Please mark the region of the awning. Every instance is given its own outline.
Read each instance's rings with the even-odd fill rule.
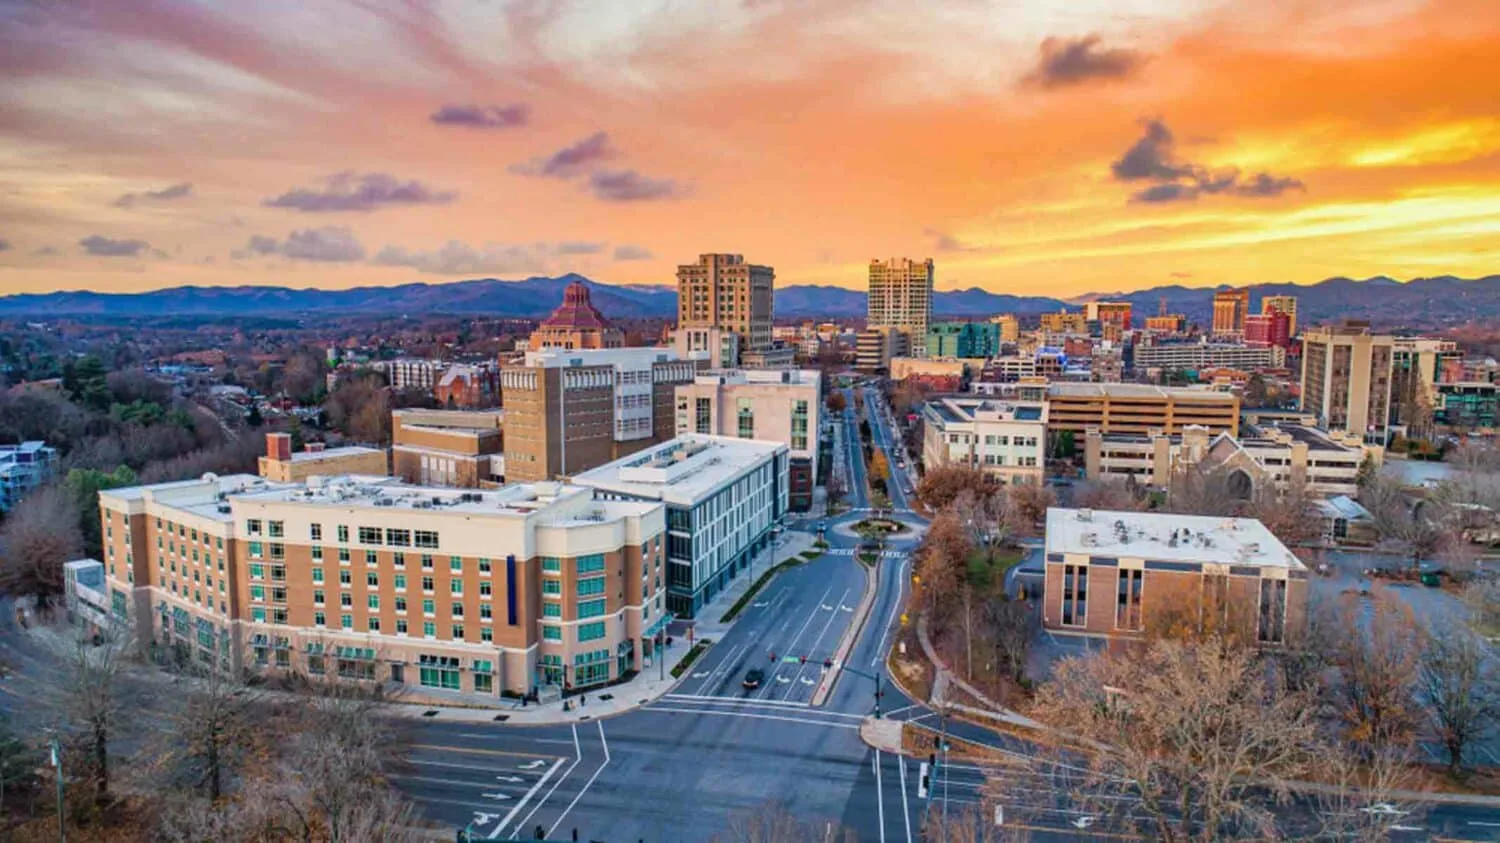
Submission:
[[[650,637],[655,635],[667,627],[670,622],[675,619],[675,615],[670,612],[665,612],[643,632],[643,637]]]

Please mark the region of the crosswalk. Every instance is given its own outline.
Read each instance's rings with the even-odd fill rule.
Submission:
[[[853,556],[858,552],[856,548],[833,548],[824,552],[829,555],[844,556]],[[909,556],[909,552],[893,550],[887,550],[880,554],[881,558],[888,559],[901,559]]]

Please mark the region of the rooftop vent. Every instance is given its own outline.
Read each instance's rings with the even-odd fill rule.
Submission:
[[[1086,508],[1078,509],[1076,519],[1083,522],[1091,522],[1092,520],[1093,513],[1092,509]]]

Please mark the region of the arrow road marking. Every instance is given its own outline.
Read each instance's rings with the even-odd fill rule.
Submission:
[[[812,680],[803,676],[799,681],[803,684],[811,686],[817,684]]]
[[[473,811],[474,819],[472,824],[478,826],[485,826],[501,818],[500,815],[477,811]]]
[[[792,680],[790,678],[782,676],[777,676],[777,682],[784,684],[790,684]]]
[[[496,776],[497,781],[501,781],[511,783],[519,783],[524,781],[523,777],[505,776]]]
[[[501,801],[510,799],[512,797],[506,793],[481,793],[482,797]]]
[[[705,671],[691,673],[691,677],[696,679],[705,677],[709,675],[709,672]]]
[[[826,604],[821,604],[821,609],[825,611],[833,611],[833,606]]]
[[[763,608],[769,606],[769,601],[761,601],[759,602],[755,602],[750,605],[755,608]]]
[[[534,761],[518,765],[519,768],[525,770],[534,770],[546,765],[545,760],[534,760]]]
[[[1083,816],[1071,821],[1071,824],[1077,828],[1082,829],[1086,829],[1092,826],[1095,822],[1097,818],[1092,816]]]
[[[839,608],[844,612],[851,612],[854,610],[846,605],[841,604]]]

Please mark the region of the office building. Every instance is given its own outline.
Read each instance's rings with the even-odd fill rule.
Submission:
[[[1186,622],[1207,630],[1231,631],[1262,645],[1278,645],[1297,635],[1306,619],[1307,568],[1258,520],[1168,514],[1051,508],[1046,519],[1043,625],[1047,629],[1099,636],[1135,636]]]
[[[859,332],[856,341],[855,367],[864,372],[885,372],[889,370],[893,358],[915,356],[911,344],[911,334],[899,328],[893,327],[872,327]]]
[[[466,411],[409,409],[392,410],[392,474],[407,482],[420,485],[469,488],[498,486],[505,479],[503,413],[498,410]]]
[[[1246,370],[1281,367],[1285,365],[1285,349],[1278,346],[1253,346],[1245,343],[1209,342],[1205,338],[1199,341],[1167,342],[1143,342],[1133,346],[1133,365],[1138,370],[1156,369],[1165,370],[1199,370],[1224,367]]]
[[[819,468],[817,434],[821,428],[822,382],[819,370],[781,370],[721,370],[698,375],[692,383],[676,386],[676,434],[705,434],[786,443],[789,449],[788,484],[789,508],[800,512],[810,508]]]
[[[1079,435],[1093,428],[1105,433],[1127,433],[1146,434],[1157,428],[1168,434],[1181,434],[1189,425],[1201,425],[1212,433],[1227,432],[1237,436],[1239,431],[1239,399],[1235,394],[1198,387],[1166,387],[1129,383],[1052,383],[1047,386],[1048,426],[1051,431],[1070,430]]]
[[[925,346],[925,356],[932,358],[987,358],[997,356],[1001,353],[1001,325],[993,322],[945,322],[931,325],[928,329]]]
[[[960,466],[981,470],[1005,485],[1041,484],[1044,474],[1047,437],[1047,406],[1041,403],[1014,403],[985,398],[944,398],[927,402],[923,409],[923,466],[925,470],[946,466]]]
[[[258,458],[258,472],[261,477],[274,482],[301,482],[314,475],[351,474],[386,475],[388,464],[386,450],[359,446],[325,448],[323,443],[308,443],[304,451],[293,453],[290,433],[267,433],[266,438],[266,455]]]
[[[710,369],[731,368],[740,365],[742,357],[749,350],[742,350],[742,339],[740,334],[732,330],[713,327],[679,328],[672,333],[672,347],[675,354],[682,359],[700,360]]]
[[[1000,343],[1015,343],[1019,341],[1020,333],[1019,319],[1013,314],[1000,314],[993,317],[990,321],[1000,328]]]
[[[740,254],[701,254],[697,263],[678,266],[677,274],[679,305],[677,330],[719,328],[739,335],[739,350],[763,350],[770,346],[772,338],[774,271],[770,266],[748,264]],[[737,365],[737,360],[720,361],[724,366]]]
[[[1438,423],[1457,430],[1493,430],[1500,415],[1500,386],[1490,381],[1467,381],[1437,384],[1438,400],[1433,419]]]
[[[568,351],[555,349],[527,353],[522,366],[509,367],[501,371],[502,397],[505,413],[504,465],[507,482],[564,478],[673,437],[675,429],[673,392],[678,384],[691,383],[699,368],[697,361],[679,359],[673,351],[663,348],[624,348]]]
[[[1453,341],[1407,337],[1395,337],[1392,348],[1392,378],[1390,415],[1390,425],[1405,429],[1426,424],[1440,402],[1438,384],[1454,372],[1461,372],[1464,355]]]
[[[910,356],[924,356],[928,330],[931,319],[934,264],[930,258],[920,262],[906,258],[894,258],[888,261],[872,260],[869,265],[867,307],[867,328],[895,328],[907,335]]]
[[[666,611],[676,616],[691,618],[742,573],[754,576],[751,566],[757,555],[771,546],[774,530],[788,508],[789,447],[783,443],[694,434],[686,434],[644,451],[577,475],[573,482],[595,489],[602,498],[656,502],[666,505],[667,539]]]
[[[667,618],[661,595],[664,509],[656,503],[598,500],[590,489],[553,483],[519,484],[492,491],[461,491],[405,485],[391,478],[330,477],[283,485],[244,475],[206,477],[198,480],[103,491],[100,500],[111,614],[133,625],[141,642],[183,660],[220,661],[232,669],[392,683],[430,694],[465,692],[491,697],[537,688],[586,687],[611,681],[648,665]]]
[[[1045,313],[1040,315],[1040,330],[1045,334],[1070,334],[1087,335],[1088,331],[1086,314],[1082,312],[1069,312],[1064,309],[1056,313]]]
[[[1297,326],[1298,300],[1296,296],[1288,295],[1268,295],[1261,298],[1261,314],[1269,314],[1275,312],[1285,314],[1288,318],[1288,334],[1294,338],[1297,334]]]
[[[982,361],[971,359],[895,357],[890,360],[889,376],[892,380],[903,382],[913,380],[923,383],[933,392],[956,392],[962,389],[969,373],[982,368]]]
[[[1265,348],[1269,347],[1286,348],[1290,347],[1292,334],[1290,328],[1290,315],[1274,309],[1273,311],[1248,316],[1245,321],[1244,342],[1246,346]]]
[[[1248,426],[1238,439],[1226,433],[1212,434],[1203,427],[1191,426],[1175,436],[1156,430],[1143,434],[1085,432],[1083,448],[1088,479],[1123,480],[1130,478],[1145,486],[1168,489],[1176,473],[1190,468],[1225,472],[1231,491],[1247,499],[1270,487],[1281,493],[1295,483],[1302,483],[1312,495],[1357,495],[1359,469],[1368,457],[1377,467],[1383,459],[1384,448],[1365,445],[1356,435],[1329,434],[1307,424],[1285,424],[1274,426]]]
[[[1316,417],[1319,427],[1332,431],[1347,431],[1363,436],[1368,442],[1386,443],[1392,400],[1393,361],[1395,337],[1371,334],[1367,323],[1350,322],[1341,326],[1317,328],[1303,332],[1300,410]]]
[[[1217,336],[1234,336],[1243,335],[1249,308],[1249,292],[1246,288],[1215,291],[1213,299],[1212,333]]]
[[[1183,314],[1165,314],[1146,317],[1145,326],[1146,331],[1150,333],[1171,334],[1178,334],[1185,333],[1187,329],[1187,317]]]
[[[1132,326],[1132,305],[1128,302],[1118,302],[1096,301],[1086,303],[1084,313],[1086,321],[1100,323],[1101,327],[1105,325],[1112,325],[1120,331],[1129,331]]]
[[[565,287],[563,302],[531,334],[528,343],[529,350],[558,349],[600,349],[619,348],[623,346],[623,332],[612,325],[592,303],[589,289],[582,281],[573,281]]]
[[[30,440],[14,445],[0,445],[0,513],[8,512],[25,497],[55,476],[57,470],[58,458],[56,449],[39,440]]]

